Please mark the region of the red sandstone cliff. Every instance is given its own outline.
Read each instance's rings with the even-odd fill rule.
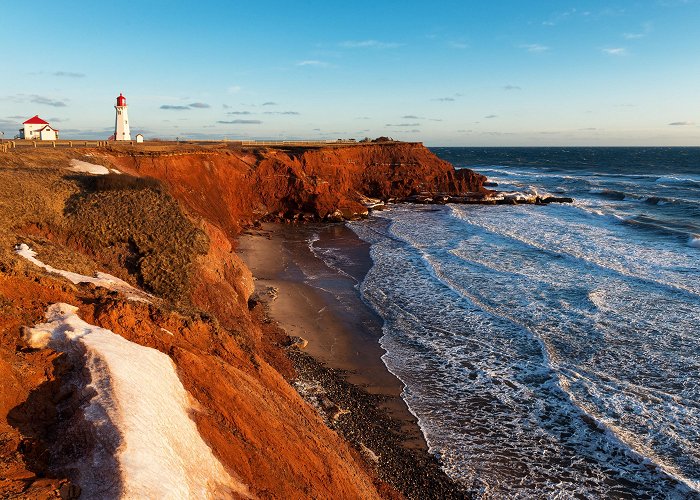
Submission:
[[[364,212],[363,197],[393,198],[427,191],[457,193],[482,190],[483,177],[470,171],[458,172],[418,144],[395,144],[300,150],[204,151],[146,154],[130,151],[92,151],[93,158],[130,174],[161,179],[168,193],[152,192],[148,185],[111,187],[96,191],[79,176],[66,175],[64,167],[70,157],[88,152],[51,152],[37,160],[36,153],[0,160],[0,194],[7,204],[0,209],[0,375],[3,381],[0,405],[0,495],[39,498],[77,495],[69,462],[89,454],[89,439],[65,433],[67,423],[79,418],[79,400],[64,381],[81,369],[50,349],[30,350],[20,340],[20,328],[40,322],[48,304],[59,301],[77,304],[84,320],[111,330],[129,340],[167,353],[175,363],[180,380],[199,405],[193,416],[202,435],[221,462],[259,498],[373,498],[393,490],[379,484],[356,453],[305,403],[282,376],[291,374],[290,366],[276,345],[278,333],[247,308],[253,279],[230,245],[240,228],[264,216],[291,218],[300,214],[324,220],[340,211],[347,217]],[[110,272],[165,298],[153,305],[136,304],[95,286],[73,285],[15,257],[11,251],[13,243],[31,242],[51,264],[88,274],[97,270]],[[181,287],[169,287],[153,274],[160,266]]]
[[[137,175],[154,177],[166,182],[171,193],[196,213],[229,232],[235,232],[246,222],[265,216],[290,219],[296,216],[321,219],[329,218],[339,209],[346,218],[367,212],[362,202],[364,196],[382,199],[401,198],[422,192],[439,192],[453,194],[483,191],[484,176],[467,169],[457,170],[450,164],[438,158],[421,144],[408,143],[380,144],[360,145],[346,147],[270,149],[253,151],[187,152],[170,155],[127,153],[110,154],[106,159],[121,170]]]

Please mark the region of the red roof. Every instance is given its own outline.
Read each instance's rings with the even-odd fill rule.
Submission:
[[[35,116],[31,118],[24,122],[22,123],[25,124],[43,124],[48,125],[48,122],[47,122],[35,115]]]

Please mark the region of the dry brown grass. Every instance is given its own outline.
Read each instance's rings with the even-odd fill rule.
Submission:
[[[187,305],[187,290],[195,257],[208,250],[208,238],[183,213],[177,203],[156,180],[125,175],[89,176],[77,174],[65,170],[73,156],[93,162],[76,151],[40,150],[0,156],[0,272],[35,267],[14,255],[15,244],[26,242],[38,251],[40,259],[56,267],[90,275],[97,271],[104,271],[121,277],[179,305]]]
[[[208,240],[204,232],[197,228],[182,212],[176,201],[169,195],[162,191],[157,183],[122,175],[114,182],[97,182],[101,189],[78,193],[68,202],[66,212],[69,223],[69,230],[90,253],[116,255],[124,267],[137,278],[140,287],[179,304],[186,302],[187,291],[194,261],[197,255],[207,253]]]

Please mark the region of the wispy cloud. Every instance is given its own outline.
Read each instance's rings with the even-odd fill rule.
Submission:
[[[629,32],[622,35],[624,39],[631,40],[640,39],[645,37],[651,33],[653,25],[649,22],[642,24],[642,31],[638,32]]]
[[[566,11],[558,12],[553,14],[546,20],[542,22],[542,25],[547,26],[554,26],[560,23],[569,19],[578,13],[577,8],[573,8]]]
[[[160,109],[167,110],[173,110],[177,111],[188,110],[192,109],[188,106],[184,105],[162,105],[161,104]]]
[[[431,99],[432,101],[443,102],[452,102],[456,101],[456,99],[452,97],[441,97],[439,98],[435,98]]]
[[[603,53],[610,55],[617,56],[624,56],[628,54],[627,49],[622,47],[616,47],[612,48],[605,48],[601,49]]]
[[[508,91],[519,91],[523,89],[519,86],[513,85],[505,85],[504,87],[503,85],[503,90]]]
[[[447,43],[448,47],[456,49],[463,50],[469,48],[469,46],[467,43],[456,41],[450,41]]]
[[[522,44],[518,46],[520,48],[532,53],[540,53],[545,52],[550,50],[550,47],[541,44],[535,43],[531,44]]]
[[[276,102],[268,101],[263,103],[262,102],[262,106],[276,106],[277,104]]]
[[[242,87],[238,85],[232,85],[227,88],[227,93],[231,94],[235,94],[241,91],[242,89]]]
[[[295,64],[298,66],[303,67],[307,66],[316,67],[329,67],[329,63],[325,62],[326,61],[314,60],[304,60],[297,63]]]
[[[687,121],[679,121],[675,122],[672,122],[667,125],[671,126],[694,126],[695,124],[695,122]]]
[[[416,119],[420,120],[425,118],[414,115],[405,115],[401,117],[403,118],[401,119]]]
[[[229,111],[231,112],[226,112],[227,115],[251,115],[252,113],[248,111]]]
[[[367,48],[386,49],[397,48],[403,45],[396,42],[387,42],[370,39],[369,40],[349,41],[340,42],[340,46],[346,48]]]
[[[420,123],[402,123],[398,124],[386,124],[385,127],[415,127],[420,126]]]
[[[83,78],[86,76],[84,73],[72,72],[62,71],[59,71],[52,73],[52,75],[58,77],[79,78]]]
[[[269,115],[300,115],[300,113],[295,111],[266,111],[268,112],[264,112],[264,114]]]
[[[218,124],[260,124],[263,122],[259,120],[257,120],[235,119],[237,120],[225,121],[217,121]]]
[[[491,114],[484,117],[486,119],[490,119],[497,118],[497,115],[493,114]]]
[[[29,101],[33,103],[46,105],[54,107],[65,107],[66,105],[65,101],[57,100],[53,99],[42,96],[37,95],[33,95]]]
[[[209,104],[200,102],[194,102],[196,103],[192,103],[189,105],[191,108],[204,109],[212,107]]]
[[[55,99],[40,95],[34,94],[26,95],[28,94],[18,94],[16,95],[8,96],[1,99],[11,101],[17,103],[30,102],[36,104],[45,105],[55,107],[66,107],[66,99],[62,100]]]

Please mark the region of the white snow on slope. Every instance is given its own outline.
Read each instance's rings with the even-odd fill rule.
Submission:
[[[137,301],[150,302],[148,298],[152,296],[132,286],[128,283],[118,278],[106,273],[97,272],[94,277],[79,274],[68,271],[57,269],[49,265],[45,264],[36,258],[36,253],[27,245],[23,243],[14,248],[16,253],[38,266],[43,268],[49,272],[61,275],[66,278],[74,284],[83,283],[89,283],[122,293],[129,299]]]
[[[101,165],[91,163],[75,159],[70,160],[71,167],[67,167],[67,171],[68,170],[78,173],[87,173],[97,175],[105,175],[111,172],[108,168]]]
[[[50,347],[60,351],[85,353],[90,379],[90,387],[97,393],[84,408],[86,418],[95,426],[98,441],[114,441],[116,432],[120,441],[116,454],[121,478],[120,499],[209,499],[230,498],[236,494],[249,497],[246,486],[229,475],[202,439],[189,413],[192,409],[187,392],[178,378],[174,364],[168,356],[156,350],[129,341],[109,330],[89,324],[77,316],[75,306],[63,303],[50,305],[46,314],[47,323],[39,324],[27,331],[27,341],[34,347]],[[89,467],[100,467],[100,463],[93,463]]]

